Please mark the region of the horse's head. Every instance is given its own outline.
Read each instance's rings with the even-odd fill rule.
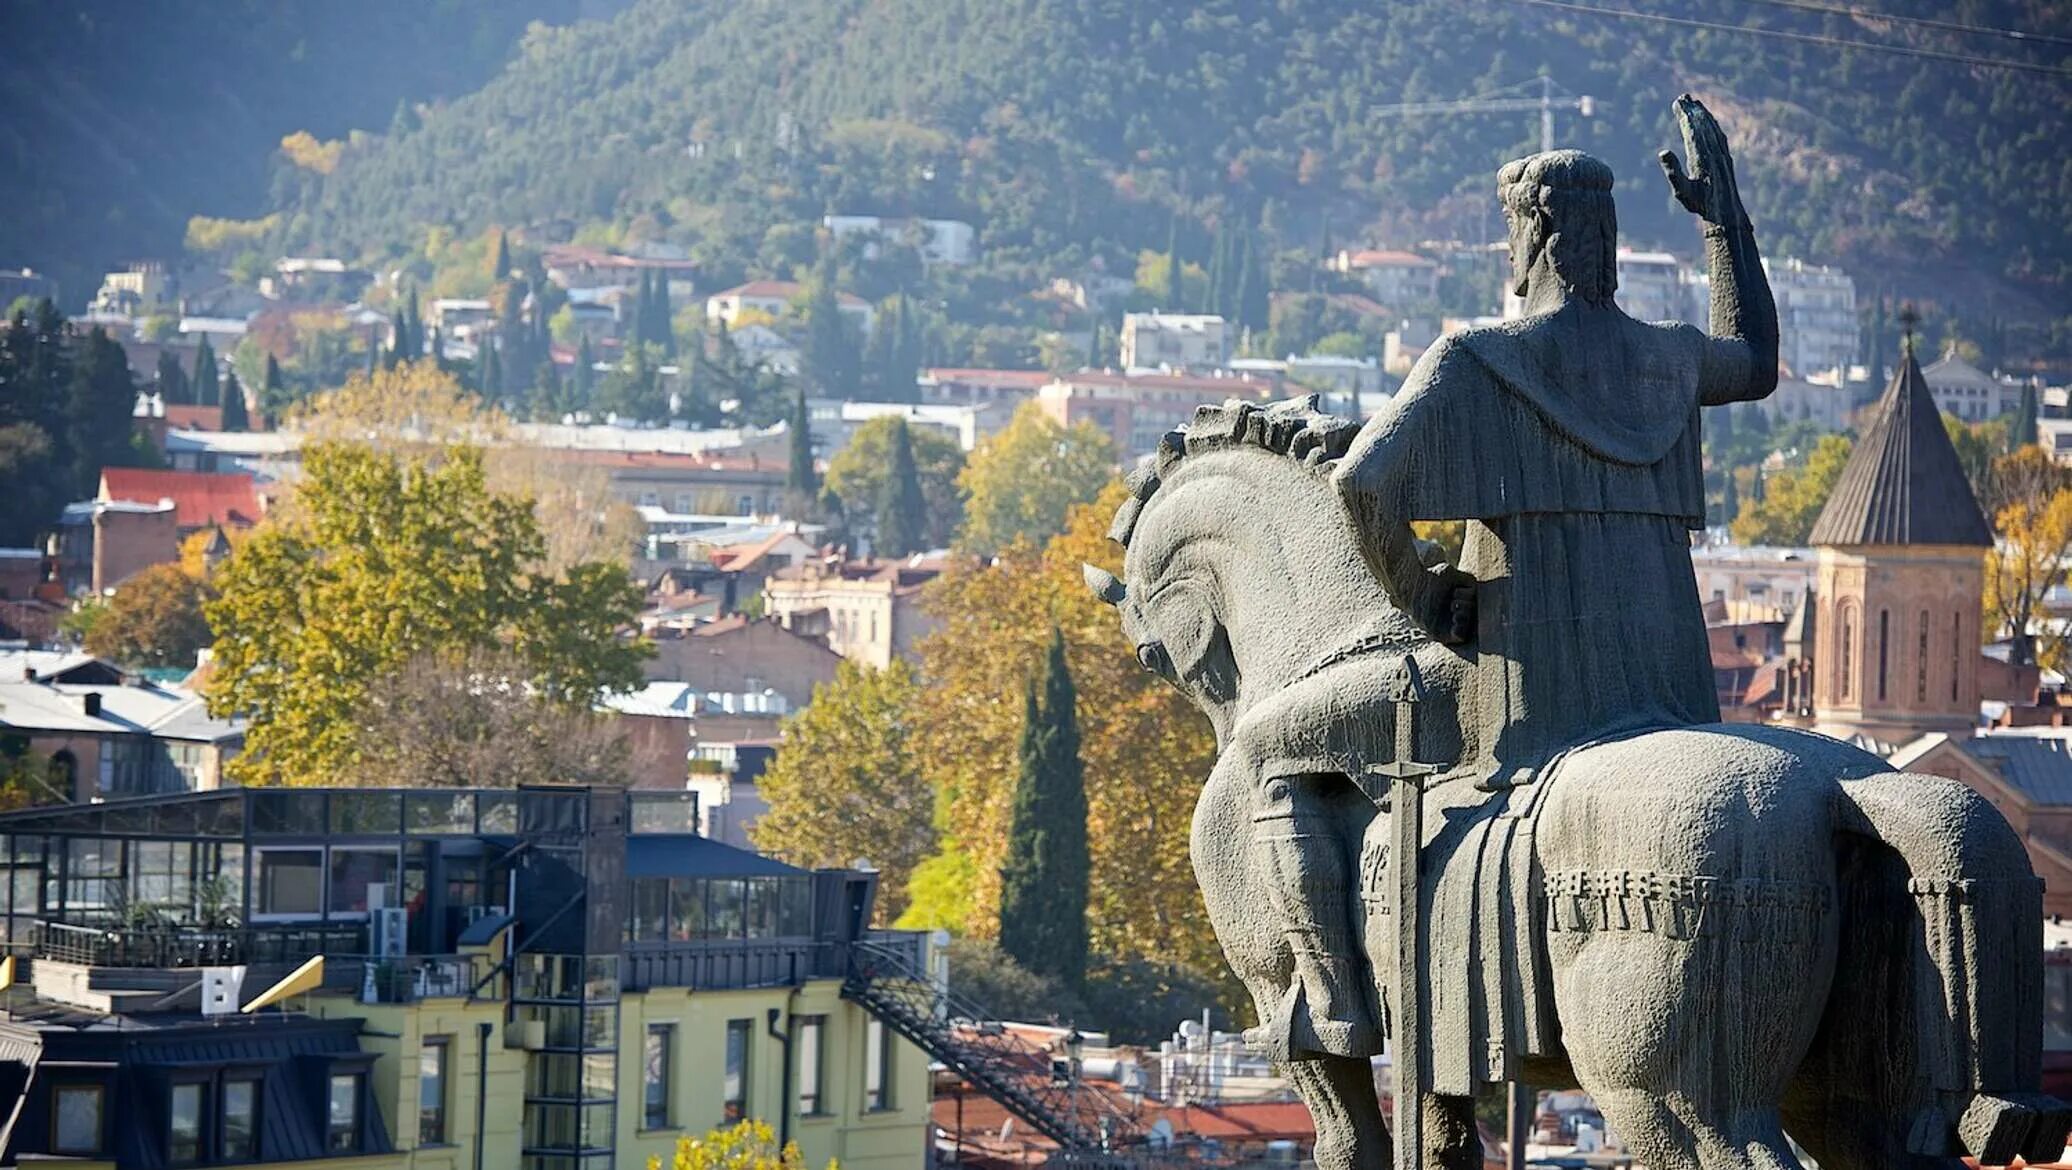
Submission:
[[[1337,658],[1385,644],[1406,646],[1422,640],[1387,597],[1359,555],[1355,530],[1327,475],[1358,431],[1358,423],[1318,412],[1314,395],[1267,406],[1239,401],[1201,408],[1188,426],[1167,436],[1129,477],[1130,497],[1119,509],[1109,535],[1126,547],[1123,577],[1089,566],[1085,571],[1089,588],[1119,611],[1124,631],[1144,666],[1180,686],[1214,721],[1220,734],[1244,708]]]

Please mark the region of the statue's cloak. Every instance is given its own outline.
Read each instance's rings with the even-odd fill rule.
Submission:
[[[1575,308],[1456,334],[1429,349],[1399,392],[1368,427],[1396,440],[1361,444],[1368,464],[1352,472],[1356,484],[1392,480],[1390,493],[1414,520],[1485,519],[1534,512],[1622,512],[1673,517],[1691,528],[1702,528],[1705,510],[1698,420],[1700,371],[1706,335],[1689,325],[1645,325],[1616,312]]]
[[[1552,753],[1587,740],[1646,727],[1708,722],[1719,718],[1708,645],[1689,552],[1689,531],[1704,525],[1704,496],[1698,419],[1706,335],[1687,325],[1644,325],[1614,310],[1571,306],[1556,312],[1455,335],[1429,349],[1397,396],[1370,421],[1342,462],[1337,479],[1357,522],[1365,527],[1431,520],[1469,520],[1459,566],[1478,582],[1472,709],[1483,758],[1473,763],[1488,784],[1522,782]]]

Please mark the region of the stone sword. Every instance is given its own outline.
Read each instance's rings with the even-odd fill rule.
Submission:
[[[1393,1141],[1396,1170],[1421,1170],[1426,1075],[1421,1049],[1426,1023],[1421,978],[1425,962],[1421,899],[1421,848],[1424,788],[1428,778],[1439,771],[1438,766],[1415,762],[1415,709],[1425,696],[1425,686],[1415,657],[1405,656],[1406,684],[1395,704],[1394,751],[1391,761],[1366,768],[1366,774],[1391,781],[1392,868],[1396,879],[1393,888],[1397,961],[1393,972],[1394,1006],[1391,1022],[1393,1045]]]

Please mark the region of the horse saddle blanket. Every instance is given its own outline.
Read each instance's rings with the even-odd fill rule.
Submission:
[[[1464,779],[1436,784],[1426,794],[1421,907],[1426,936],[1423,999],[1430,1017],[1423,1030],[1396,1027],[1386,977],[1379,980],[1392,1036],[1400,1044],[1406,1030],[1419,1032],[1432,1092],[1475,1096],[1487,1085],[1516,1078],[1520,1058],[1553,1054],[1559,1047],[1550,969],[1541,945],[1546,899],[1540,894],[1534,847],[1534,823],[1558,772],[1558,760],[1542,768],[1536,782],[1489,792]],[[1362,881],[1370,955],[1377,956],[1377,974],[1388,969],[1382,956],[1395,954],[1387,817],[1377,818],[1363,848]]]

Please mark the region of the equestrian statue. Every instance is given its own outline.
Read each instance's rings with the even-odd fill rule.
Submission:
[[[1316,1119],[1318,1164],[1332,1170],[1482,1167],[1473,1099],[1505,1082],[1582,1087],[1649,1170],[1780,1170],[1800,1167],[1786,1133],[1829,1170],[1958,1170],[1967,1154],[1990,1166],[2062,1152],[2072,1111],[2040,1093],[2042,890],[2017,836],[1989,804],[1955,781],[1892,771],[1879,757],[1811,731],[1720,722],[1688,541],[1704,521],[1700,408],[1763,398],[1776,387],[1778,322],[1722,131],[1689,95],[1675,104],[1690,170],[1670,151],[1660,157],[1675,199],[1701,219],[1711,270],[1711,328],[1635,322],[1614,303],[1616,231],[1610,168],[1580,151],[1545,152],[1505,165],[1497,176],[1523,318],[1452,335],[1427,350],[1398,394],[1366,425],[1317,412],[1314,399],[1205,406],[1134,471],[1110,535],[1125,546],[1123,575],[1086,570],[1145,665],[1182,689],[1212,722],[1220,753],[1196,807],[1190,850],[1213,928],[1258,1008],[1256,1043],[1284,1067]],[[1377,1099],[1371,1063],[1389,1036],[1394,1051],[1397,1148]],[[1446,520],[1466,529],[1457,558],[1414,536],[1412,523]]]

